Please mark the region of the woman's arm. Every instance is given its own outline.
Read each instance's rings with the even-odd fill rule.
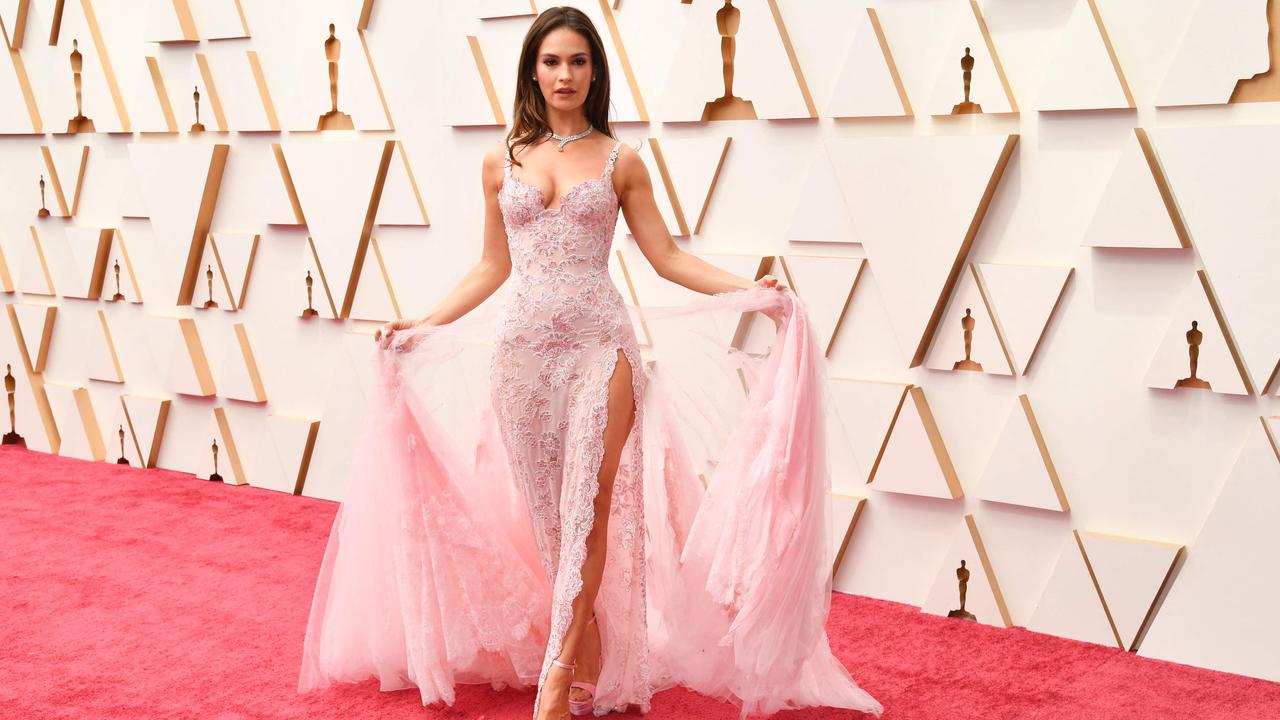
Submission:
[[[643,254],[661,277],[695,291],[710,295],[757,286],[784,288],[771,276],[766,276],[757,281],[742,277],[711,264],[676,246],[656,205],[648,171],[639,155],[624,143],[615,162],[614,177],[621,207],[629,228]]]
[[[480,259],[442,300],[424,316],[397,320],[388,323],[375,333],[375,340],[381,340],[384,334],[388,342],[394,331],[422,324],[443,325],[458,319],[485,301],[506,281],[511,271],[511,261],[505,226],[498,200],[503,176],[504,148],[500,143],[484,155],[482,167],[482,179],[485,202],[485,214],[482,255]]]

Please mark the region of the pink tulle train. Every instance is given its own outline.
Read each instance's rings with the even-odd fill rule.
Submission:
[[[823,421],[825,371],[801,300],[789,291],[755,288],[705,297],[677,307],[645,308],[641,321],[658,346],[675,349],[647,365],[643,439],[649,674],[653,692],[676,685],[738,704],[743,717],[808,706],[829,706],[882,714],[883,706],[857,684],[830,650],[824,626],[830,605],[831,569],[829,501]],[[537,683],[549,632],[551,590],[490,409],[479,403],[472,422],[442,422],[437,405],[458,408],[456,392],[469,368],[482,367],[493,322],[480,311],[453,324],[398,333],[392,349],[370,351],[375,380],[363,429],[351,458],[351,480],[328,541],[305,639],[299,691],[378,677],[383,690],[417,687],[423,703],[454,703],[457,683],[528,687]],[[736,400],[708,398],[709,389],[690,378],[694,366],[736,382]],[[730,346],[730,339],[763,328],[768,349],[752,354]],[[489,397],[477,386],[471,397]]]

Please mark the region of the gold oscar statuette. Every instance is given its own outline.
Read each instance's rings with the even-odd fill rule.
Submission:
[[[46,184],[42,174],[40,176],[39,184],[41,200],[41,206],[37,214],[39,218],[46,218],[50,216],[50,211],[46,208],[45,193]]]
[[[716,12],[716,24],[721,40],[721,50],[724,86],[724,95],[705,104],[701,121],[716,120],[753,120],[758,118],[751,102],[733,95],[734,63],[736,51],[736,35],[740,27],[741,11],[732,5],[732,0],[725,0],[724,6]]]
[[[959,588],[960,608],[948,612],[947,618],[956,618],[976,622],[976,616],[965,609],[967,583],[970,576],[970,572],[965,566],[965,561],[962,559],[959,566],[956,570]]]
[[[193,94],[195,114],[195,123],[190,127],[190,132],[203,132],[207,128],[199,121],[200,101],[200,94],[197,85],[194,89]]]
[[[24,438],[16,432],[15,398],[16,394],[16,380],[12,374],[10,365],[6,363],[6,371],[4,382],[8,405],[10,425],[10,431],[4,435],[0,445],[15,445],[26,447]]]
[[[1189,377],[1180,379],[1175,384],[1175,388],[1212,389],[1210,383],[1197,377],[1199,348],[1203,340],[1203,331],[1198,330],[1198,321],[1192,320],[1191,328],[1186,334],[1189,355],[1190,373]]]
[[[67,133],[74,134],[85,132],[95,132],[94,122],[83,114],[82,81],[83,57],[78,48],[78,40],[73,38],[73,51],[70,57],[72,68],[76,99],[77,115],[68,122]]]
[[[116,302],[125,300],[125,296],[120,291],[120,266],[117,258],[114,262],[114,273],[116,288],[116,293],[112,296],[111,301]]]
[[[331,101],[331,110],[319,116],[317,130],[353,130],[354,126],[350,116],[338,110],[338,66],[341,49],[341,44],[335,35],[335,25],[331,23],[329,27],[329,35],[324,44],[325,53],[327,59]]]
[[[214,472],[209,476],[208,480],[215,482],[222,482],[223,480],[222,476],[217,472],[218,460],[218,454],[219,450],[216,438],[212,442],[211,450],[212,448]]]
[[[207,309],[220,307],[212,297],[213,277],[213,273],[210,265],[208,265],[206,273],[209,299],[204,303],[203,308]]]
[[[953,370],[961,370],[982,372],[982,368],[981,364],[971,359],[973,332],[977,321],[971,316],[971,309],[966,308],[964,317],[961,320],[964,335],[965,357],[963,360],[955,362],[953,366]]]
[[[129,465],[131,464],[125,456],[124,445],[124,439],[125,435],[122,424],[119,428],[118,432],[120,447],[120,456],[116,462],[116,464],[125,465]]]
[[[313,283],[313,279],[308,269],[305,280],[308,304],[306,309],[302,312],[301,317],[307,319],[318,316],[318,312],[312,307]]]
[[[970,53],[970,48],[966,46],[964,55],[961,59],[961,64],[963,79],[964,100],[954,106],[951,114],[973,114],[982,113],[981,105],[970,101],[970,95],[972,75],[975,60]]]

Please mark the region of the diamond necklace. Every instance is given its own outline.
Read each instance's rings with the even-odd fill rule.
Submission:
[[[565,145],[572,141],[580,139],[589,134],[592,130],[590,123],[585,130],[568,136],[561,136],[553,132],[543,132],[544,136],[549,137],[559,142],[557,149],[559,152],[563,152]]]

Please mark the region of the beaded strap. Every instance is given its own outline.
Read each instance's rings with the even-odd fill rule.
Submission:
[[[615,145],[607,161],[604,176],[607,177],[611,175],[619,150],[622,144],[620,139]]]

